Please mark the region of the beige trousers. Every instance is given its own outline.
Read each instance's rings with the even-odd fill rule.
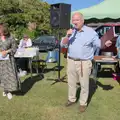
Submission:
[[[91,60],[81,61],[83,62],[79,61],[75,61],[71,59],[67,58],[67,66],[68,82],[68,100],[72,102],[75,102],[76,100],[76,98],[77,84],[76,84],[79,80],[81,88],[80,95],[80,97],[79,102],[80,100],[80,105],[87,105],[87,103],[89,92],[89,77],[91,72],[92,64]],[[82,64],[82,71],[81,70],[81,62]],[[81,71],[82,73],[81,75]]]

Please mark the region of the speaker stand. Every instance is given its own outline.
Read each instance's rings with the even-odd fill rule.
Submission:
[[[58,78],[56,79],[50,79],[48,80],[53,80],[56,81],[51,84],[52,85],[53,85],[59,82],[63,82],[66,83],[68,82],[63,80],[67,77],[66,76],[65,74],[61,79],[60,74],[61,66],[60,65],[61,61],[61,57],[60,52],[61,54],[61,49],[60,42],[59,43],[59,48],[58,46],[59,56],[58,54],[59,57],[58,64],[57,68],[58,66]],[[58,28],[58,39],[60,40],[60,30]]]

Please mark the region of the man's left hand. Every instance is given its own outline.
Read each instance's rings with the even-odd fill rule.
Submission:
[[[108,39],[105,43],[105,46],[110,47],[112,44],[113,43],[109,40]]]

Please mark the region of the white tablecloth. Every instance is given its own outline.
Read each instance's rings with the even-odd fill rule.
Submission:
[[[25,48],[17,49],[17,50],[14,56],[16,58],[28,58],[29,60],[29,64],[31,76],[32,79],[32,61],[33,57],[40,55],[39,54],[39,49],[35,47],[30,47],[32,48]],[[38,69],[37,72],[38,74]],[[37,57],[36,58],[37,60]]]
[[[23,57],[28,58],[33,58],[33,57],[38,55],[39,51],[39,50],[40,49],[36,48],[32,47],[34,48],[23,48],[17,49],[17,50],[14,56],[16,58],[25,58]]]

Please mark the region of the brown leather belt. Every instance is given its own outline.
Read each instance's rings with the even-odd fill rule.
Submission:
[[[84,61],[81,59],[77,58],[73,58],[68,56],[69,59],[76,61]]]
[[[78,58],[73,58],[68,56],[69,59],[76,61],[80,61],[81,63],[81,77],[83,77],[83,65],[82,61],[86,61]]]

